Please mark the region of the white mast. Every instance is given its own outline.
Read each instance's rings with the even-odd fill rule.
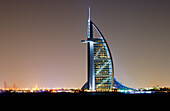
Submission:
[[[90,20],[90,5],[89,8],[89,16],[88,20]]]

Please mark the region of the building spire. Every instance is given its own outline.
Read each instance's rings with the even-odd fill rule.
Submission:
[[[89,8],[89,18],[88,18],[90,21],[90,5]]]

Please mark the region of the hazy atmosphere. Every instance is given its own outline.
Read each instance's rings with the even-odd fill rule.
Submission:
[[[114,59],[115,76],[117,80],[126,85],[134,88],[156,86],[156,85],[165,86],[170,86],[170,16],[170,0],[0,0],[0,88],[4,88],[4,81],[6,81],[8,86],[11,87],[13,83],[17,83],[17,87],[22,88],[31,88],[38,84],[38,87],[61,88],[81,88],[87,80],[87,62],[86,45],[81,43],[81,40],[86,39],[87,35],[87,30],[88,8],[91,7],[91,20],[96,24],[103,34],[108,43]]]

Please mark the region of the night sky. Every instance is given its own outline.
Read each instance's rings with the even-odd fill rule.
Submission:
[[[13,83],[17,83],[17,87],[22,88],[31,88],[38,84],[38,87],[45,88],[80,88],[87,81],[87,62],[86,45],[81,43],[81,40],[86,39],[87,35],[87,30],[88,8],[90,5],[91,9],[91,19],[98,27],[106,38],[114,59],[115,77],[122,83],[128,86],[136,88],[155,86],[157,85],[170,87],[170,0],[0,0],[0,88],[4,88],[4,81],[7,81],[7,85],[11,87]]]

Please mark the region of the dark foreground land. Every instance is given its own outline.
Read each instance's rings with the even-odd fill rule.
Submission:
[[[16,107],[17,106],[25,106],[26,104],[26,108],[32,104],[35,106],[39,104],[41,106],[40,108],[47,106],[54,106],[57,108],[61,107],[62,108],[64,109],[67,108],[70,110],[74,105],[75,108],[79,108],[78,107],[83,109],[88,106],[92,106],[94,109],[95,111],[96,107],[100,109],[103,108],[107,108],[103,106],[112,106],[110,107],[117,106],[122,106],[118,108],[125,108],[125,109],[132,106],[138,106],[142,107],[147,105],[148,106],[152,106],[153,103],[154,105],[154,107],[160,106],[161,104],[165,107],[169,106],[170,93],[164,93],[144,94],[127,94],[115,92],[109,93],[103,93],[99,92],[95,93],[89,92],[81,92],[79,93],[0,93],[0,105],[2,106],[8,104],[8,106],[10,106],[9,104],[11,104]]]
[[[47,108],[46,110],[49,111],[49,107],[51,111],[52,110],[72,110],[70,111],[77,109],[82,110],[86,110],[90,111],[92,110],[96,111],[97,109],[107,111],[106,108],[108,108],[114,111],[114,107],[118,107],[116,109],[120,110],[125,109],[123,110],[132,109],[139,109],[139,110],[144,107],[146,108],[143,109],[149,109],[145,106],[151,107],[150,111],[151,109],[152,111],[154,107],[157,111],[157,107],[166,108],[168,107],[169,110],[169,105],[170,93],[164,93],[144,94],[128,94],[112,92],[113,93],[103,93],[99,92],[95,93],[86,92],[82,92],[78,93],[0,93],[0,106],[2,107],[6,105],[8,106],[7,109],[12,108],[12,109],[16,108],[25,110],[29,108],[34,109],[36,108],[37,111],[40,111],[40,109],[45,110],[45,108]]]
[[[88,92],[72,93],[68,93],[62,92],[64,93],[0,93],[0,99],[5,98],[5,99],[10,98],[23,98],[27,99],[34,98],[85,98],[83,99],[90,98],[142,98],[140,99],[145,98],[160,98],[165,99],[163,98],[170,99],[170,93],[160,93],[144,94],[128,94],[116,92]]]

